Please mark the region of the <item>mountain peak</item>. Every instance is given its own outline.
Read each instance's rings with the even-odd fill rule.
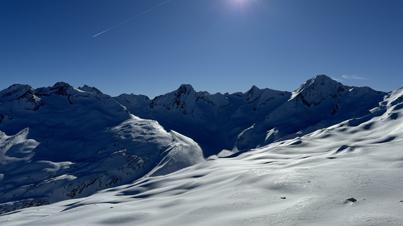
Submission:
[[[291,99],[297,98],[302,99],[305,104],[309,106],[312,105],[317,105],[325,99],[329,97],[335,97],[347,90],[347,87],[340,83],[332,79],[326,75],[318,75],[313,78],[308,80],[303,84],[295,91],[293,93]]]
[[[330,77],[325,74],[319,74],[315,76],[314,79],[317,80],[329,80],[336,81],[334,80]]]
[[[255,93],[259,91],[260,91],[262,90],[255,85],[254,85],[246,92],[249,93]]]
[[[296,91],[297,92],[301,92],[308,89],[314,89],[320,91],[325,90],[329,88],[335,87],[344,86],[344,85],[334,80],[328,76],[326,75],[318,75],[308,80],[301,85]]]
[[[27,85],[17,84],[15,84],[11,86],[4,90],[0,91],[0,102],[18,101],[22,101],[21,104],[22,108],[31,110],[37,109],[39,106],[40,99],[39,97],[35,95],[35,92],[31,86]]]
[[[187,84],[182,84],[176,91],[177,94],[180,95],[187,94],[187,95],[196,91],[194,89],[192,86],[193,85]]]
[[[33,90],[31,86],[22,84],[14,84],[1,91],[0,92],[0,97],[2,98],[13,99],[17,99],[27,94],[28,93],[33,93]]]
[[[67,88],[71,88],[73,87],[69,84],[65,82],[57,82],[51,87],[54,88],[62,88],[60,87]]]
[[[55,94],[64,96],[69,95],[74,88],[69,84],[64,82],[58,82],[53,85],[53,86],[49,88],[51,92],[51,93],[55,93]]]
[[[323,74],[319,75],[318,75],[313,78],[306,81],[303,85],[304,86],[325,86],[332,85],[330,86],[338,85],[342,85],[342,84],[334,80],[328,76]]]
[[[258,98],[262,93],[262,90],[257,87],[258,86],[253,85],[245,94],[246,94],[246,97],[248,101],[254,100]]]

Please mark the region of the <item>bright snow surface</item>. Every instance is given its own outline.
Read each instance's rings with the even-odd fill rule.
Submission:
[[[371,115],[362,118],[349,120],[314,132],[301,137],[274,143],[231,158],[211,158],[207,161],[165,176],[146,176],[134,183],[103,191],[86,198],[65,201],[45,206],[29,208],[0,216],[0,225],[140,225],[144,226],[189,225],[325,225],[403,225],[403,117],[403,90],[398,90],[389,95]]]

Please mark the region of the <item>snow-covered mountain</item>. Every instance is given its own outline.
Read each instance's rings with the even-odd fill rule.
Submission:
[[[0,216],[0,225],[142,225],[146,226],[179,225],[194,226],[217,225],[231,226],[252,225],[279,225],[283,226],[298,225],[320,226],[325,225],[334,226],[345,225],[358,226],[375,225],[390,226],[403,225],[402,209],[403,205],[403,161],[403,88],[387,94],[370,113],[362,117],[355,117],[295,138],[287,139],[229,158],[212,157],[207,161],[165,176],[145,177],[133,183],[103,191],[86,198],[65,201],[46,206],[29,208],[15,213]],[[328,97],[310,99],[308,93],[302,97],[297,97],[300,92],[295,92],[291,101],[297,104],[303,98],[311,104],[321,105]],[[351,95],[348,90],[341,95]]]
[[[371,109],[377,106],[386,93],[373,90],[366,87],[354,87],[346,86],[324,75],[320,75],[305,82],[302,86],[292,93],[267,89],[260,89],[255,86],[245,93],[223,94],[210,94],[206,92],[197,92],[189,85],[182,85],[175,91],[155,98],[151,100],[143,95],[121,95],[115,99],[124,105],[134,114],[144,118],[154,119],[161,123],[164,127],[178,131],[192,138],[202,146],[205,156],[217,153],[224,149],[244,151],[290,137],[303,134],[338,123],[344,120],[369,114]]]
[[[86,86],[76,89],[65,83],[58,83],[51,87],[34,89],[26,85],[14,85],[0,92],[0,212],[5,212],[23,207],[40,205],[62,200],[87,196],[99,190],[131,182],[147,174],[159,175],[166,174],[199,162],[204,161],[200,147],[191,139],[173,131],[167,132],[155,121],[141,119],[131,114],[120,104],[110,97],[93,88]]]
[[[324,75],[320,75],[307,81],[299,88],[293,92],[290,99],[267,115],[263,121],[258,122],[241,133],[238,137],[236,145],[239,150],[246,150],[257,147],[266,145],[279,140],[295,137],[335,124],[348,119],[361,117],[371,113],[372,108],[377,107],[378,103],[383,99],[386,93],[377,91],[367,87],[354,87],[346,86]]]
[[[388,210],[396,205],[391,198],[401,195],[401,164],[402,154],[399,150],[403,143],[403,89],[386,93],[363,87],[346,86],[323,75],[310,79],[293,92],[288,92],[252,87],[248,92],[228,94],[197,92],[189,85],[183,85],[173,92],[150,99],[146,96],[124,94],[117,97],[110,97],[94,87],[85,86],[76,88],[62,82],[50,87],[34,89],[28,85],[14,85],[0,92],[0,214],[0,224],[12,225],[35,224],[111,224],[115,222],[130,225],[137,223],[144,225],[208,225],[219,220],[221,225],[241,225],[250,221],[265,224],[311,224],[315,216],[328,217],[322,210],[348,212],[346,205],[363,203],[365,211],[379,212],[379,217],[366,216],[362,210],[353,211],[357,219],[351,219],[357,226],[366,220],[384,225],[386,219],[399,223],[403,222],[396,213],[379,211],[373,202],[363,202],[368,199],[374,199]],[[383,197],[375,191],[383,184],[388,184],[388,195]],[[133,212],[145,211],[145,216],[134,217],[127,216]],[[222,212],[222,218],[203,219],[197,216],[213,216]],[[21,212],[9,213],[27,207],[34,207]],[[343,218],[333,225],[347,224]],[[173,213],[183,213],[187,216],[178,217]],[[237,214],[250,206],[252,210]],[[265,211],[271,218],[262,217]],[[156,210],[168,208],[160,214]],[[282,215],[279,210],[290,212]],[[323,226],[323,220],[315,223]],[[387,170],[381,167],[388,163]],[[372,175],[374,169],[380,173]],[[329,175],[336,175],[334,181]],[[43,222],[40,216],[47,216]],[[266,201],[273,204],[268,207]]]
[[[141,117],[157,120],[162,125],[166,128],[178,131],[192,138],[202,146],[206,156],[217,153],[223,149],[232,149],[238,134],[257,120],[263,120],[266,115],[289,99],[292,94],[288,92],[278,91],[253,87],[246,93],[223,94],[219,93],[215,94],[210,94],[207,92],[196,92],[191,85],[182,85],[176,90],[167,94],[159,96],[151,100],[142,95],[131,95],[123,94],[115,99],[128,108],[132,113]]]

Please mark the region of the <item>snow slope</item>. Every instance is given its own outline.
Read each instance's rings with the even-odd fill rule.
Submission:
[[[150,225],[154,226],[163,225],[229,225],[233,226],[242,225],[352,225],[356,226],[373,225],[403,225],[402,211],[403,207],[403,88],[387,95],[383,101],[366,116],[347,120],[302,136],[278,142],[229,158],[212,157],[207,161],[165,176],[145,177],[133,183],[103,191],[86,198],[65,201],[46,206],[35,207],[0,216],[0,225]]]
[[[58,83],[51,87],[34,89],[26,85],[14,85],[0,92],[0,213],[29,206],[36,206],[62,200],[87,196],[99,190],[131,182],[149,173],[161,175],[204,161],[200,147],[193,141],[175,132],[166,132],[156,121],[144,120],[132,115],[121,105],[112,98],[102,93],[97,89],[86,86],[76,89],[65,83]]]

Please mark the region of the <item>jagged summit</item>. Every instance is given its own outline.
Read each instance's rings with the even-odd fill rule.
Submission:
[[[348,87],[336,81],[325,75],[320,75],[308,80],[303,84],[295,91],[293,93],[291,99],[300,99],[305,105],[310,106],[319,104],[324,100],[330,97],[335,98],[348,90]]]
[[[33,110],[37,109],[40,105],[40,97],[38,97],[32,87],[28,85],[15,84],[1,91],[0,92],[0,109],[28,110]],[[0,113],[0,118],[5,118],[1,117]],[[6,104],[11,103],[13,104]]]
[[[102,95],[104,94],[97,89],[93,87],[85,86],[79,88],[75,88],[71,85],[69,83],[63,82],[57,82],[53,85],[54,86],[37,88],[35,91],[36,94],[40,96],[45,96],[54,95],[63,96],[82,95],[86,95],[90,94],[95,95]]]
[[[263,91],[263,90],[254,85],[245,93],[244,94],[248,100],[254,99],[261,95]]]
[[[289,92],[285,91],[280,91],[267,88],[262,89],[258,87],[254,84],[248,91],[242,94],[246,99],[246,101],[251,102],[258,102],[258,104],[261,104],[266,103],[271,100],[275,99],[279,97],[283,97],[291,95]]]
[[[42,87],[34,89],[30,85],[20,84],[14,84],[5,89],[0,92],[0,101],[12,101],[22,99],[31,99],[33,98],[38,100],[44,96],[56,95],[60,96],[87,95],[85,96],[91,95],[95,96],[102,95],[106,95],[96,88],[86,85],[78,88],[74,88],[73,86],[65,82],[58,82],[53,85],[48,87]]]
[[[336,81],[329,77],[325,75],[319,75],[308,80],[303,84],[292,94],[291,99],[303,102],[306,106],[310,107],[319,105],[323,102],[332,100],[335,101],[338,99],[347,99],[361,97],[382,96],[387,93],[374,90],[368,87],[360,87],[348,86]]]
[[[187,95],[194,94],[197,92],[194,89],[192,85],[188,84],[182,84],[175,92],[176,95],[179,96],[185,96]]]
[[[302,84],[296,91],[296,92],[300,92],[307,89],[316,89],[320,90],[325,89],[331,87],[339,86],[343,86],[344,85],[326,75],[318,75],[314,77],[310,79],[309,79]]]
[[[1,91],[0,92],[0,99],[7,100],[13,99],[17,99],[23,97],[27,95],[33,95],[33,90],[31,86],[23,84],[14,84]]]
[[[51,87],[54,88],[72,88],[72,86],[68,83],[61,81],[57,82]]]
[[[64,82],[57,82],[51,87],[49,87],[49,89],[50,93],[51,93],[64,96],[67,95],[72,94],[70,93],[74,92],[74,88],[69,84]]]
[[[317,75],[313,78],[312,78],[307,81],[322,82],[328,82],[332,83],[336,82],[336,83],[338,82],[327,75],[323,74],[318,74],[320,75]]]
[[[3,103],[3,106],[0,106],[0,110],[15,111],[21,112],[28,111],[36,111],[48,105],[57,106],[63,109],[63,104],[72,104],[77,103],[85,99],[90,102],[94,100],[105,101],[109,96],[104,94],[94,87],[84,86],[79,88],[75,88],[71,85],[65,82],[56,82],[53,86],[36,88],[35,89],[28,85],[16,84],[12,85],[4,90],[0,91],[0,103]]]
[[[300,86],[296,91],[310,88],[315,89],[319,88],[323,89],[329,87],[339,86],[343,86],[344,85],[326,75],[318,75],[314,77],[310,79],[309,79]]]
[[[255,85],[254,85],[245,93],[252,93],[259,92],[261,89]]]

